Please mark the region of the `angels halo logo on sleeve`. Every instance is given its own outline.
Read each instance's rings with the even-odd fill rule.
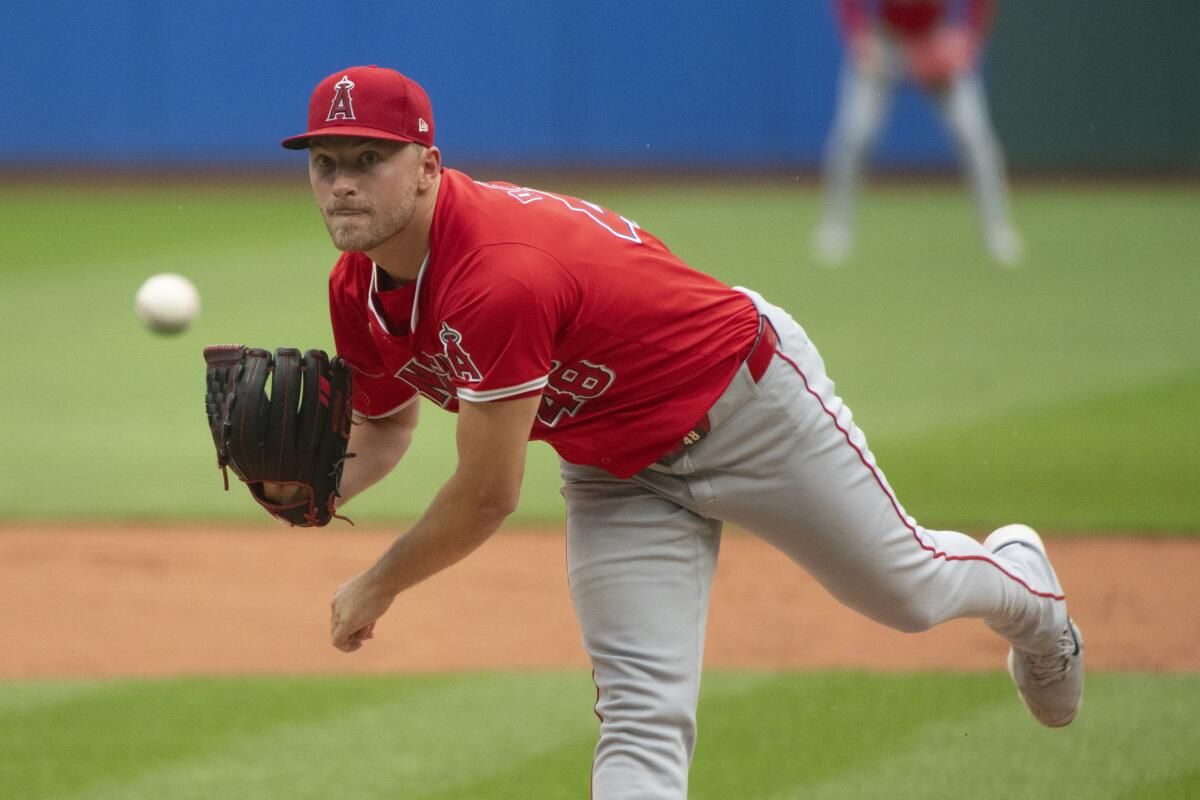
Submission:
[[[475,365],[469,354],[462,346],[462,334],[451,327],[444,321],[438,335],[443,347],[443,351],[447,362],[456,379],[465,382],[475,383],[482,380],[482,374]]]
[[[355,83],[349,79],[348,75],[344,75],[334,86],[335,93],[325,122],[332,122],[337,119],[350,120],[356,119],[353,107],[353,101],[350,91],[355,87]]]

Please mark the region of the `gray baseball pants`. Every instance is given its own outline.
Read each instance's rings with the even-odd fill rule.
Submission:
[[[598,690],[596,712],[602,723],[591,776],[594,799],[686,798],[689,765],[696,739],[696,714],[710,587],[717,560],[722,522],[726,520],[763,538],[801,566],[842,603],[889,627],[913,633],[954,618],[977,617],[1010,641],[1037,649],[1054,640],[1063,619],[1052,612],[1052,591],[964,534],[923,529],[904,512],[829,377],[814,345],[786,312],[747,292],[778,333],[780,345],[765,375],[755,384],[744,364],[710,413],[713,430],[700,442],[624,481],[594,467],[561,463],[567,514],[568,570],[571,593]]]

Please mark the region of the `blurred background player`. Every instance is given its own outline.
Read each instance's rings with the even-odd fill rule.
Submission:
[[[869,156],[883,126],[897,81],[908,76],[934,101],[962,159],[980,214],[984,242],[990,255],[999,265],[1014,266],[1023,258],[1022,240],[1009,221],[1003,157],[989,118],[978,62],[994,12],[995,0],[834,0],[836,14],[847,45],[835,119],[827,146],[825,169],[826,198],[823,218],[813,237],[817,256],[828,265],[844,262],[852,247],[856,194]]]

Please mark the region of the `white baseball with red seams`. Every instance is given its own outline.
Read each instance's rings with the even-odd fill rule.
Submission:
[[[199,313],[200,305],[199,293],[191,281],[181,275],[170,273],[162,273],[150,277],[144,282],[136,293],[134,306],[136,315],[154,333],[171,334],[183,332],[194,320]]]

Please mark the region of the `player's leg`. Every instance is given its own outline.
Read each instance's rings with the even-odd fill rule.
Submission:
[[[981,618],[1022,653],[1059,658],[1068,621],[1062,590],[1045,555],[1026,545],[990,549],[962,533],[923,529],[903,510],[826,371],[820,356],[803,331],[786,313],[765,303],[762,307],[780,334],[781,351],[757,387],[759,395],[690,450],[696,474],[704,477],[694,490],[710,494],[704,511],[758,533],[803,566],[841,602],[892,628],[916,632],[960,616]],[[1073,713],[1082,681],[1081,663],[1075,663],[1077,684],[1074,700],[1067,681],[1054,689],[1068,688],[1066,702]]]
[[[592,796],[598,800],[616,798],[686,798],[687,775],[696,737],[695,719],[710,586],[719,546],[720,523],[699,516],[636,482],[619,480],[598,469],[563,464],[564,494],[567,503],[568,579],[586,650],[591,657],[597,690],[596,712],[601,724],[592,777]],[[661,476],[665,490],[687,491],[685,482],[672,476]]]
[[[984,87],[977,71],[959,74],[946,89],[933,95],[944,123],[953,135],[978,207],[986,246],[994,259],[1003,265],[1015,265],[1022,257],[1022,241],[1010,223],[1003,154],[989,117]]]
[[[871,151],[879,135],[888,108],[895,79],[895,48],[886,47],[882,62],[874,72],[869,73],[860,68],[851,56],[847,56],[840,78],[835,117],[827,142],[823,168],[825,193],[823,217],[814,235],[814,246],[817,256],[827,263],[834,264],[841,262],[849,254],[855,217],[857,195]]]

